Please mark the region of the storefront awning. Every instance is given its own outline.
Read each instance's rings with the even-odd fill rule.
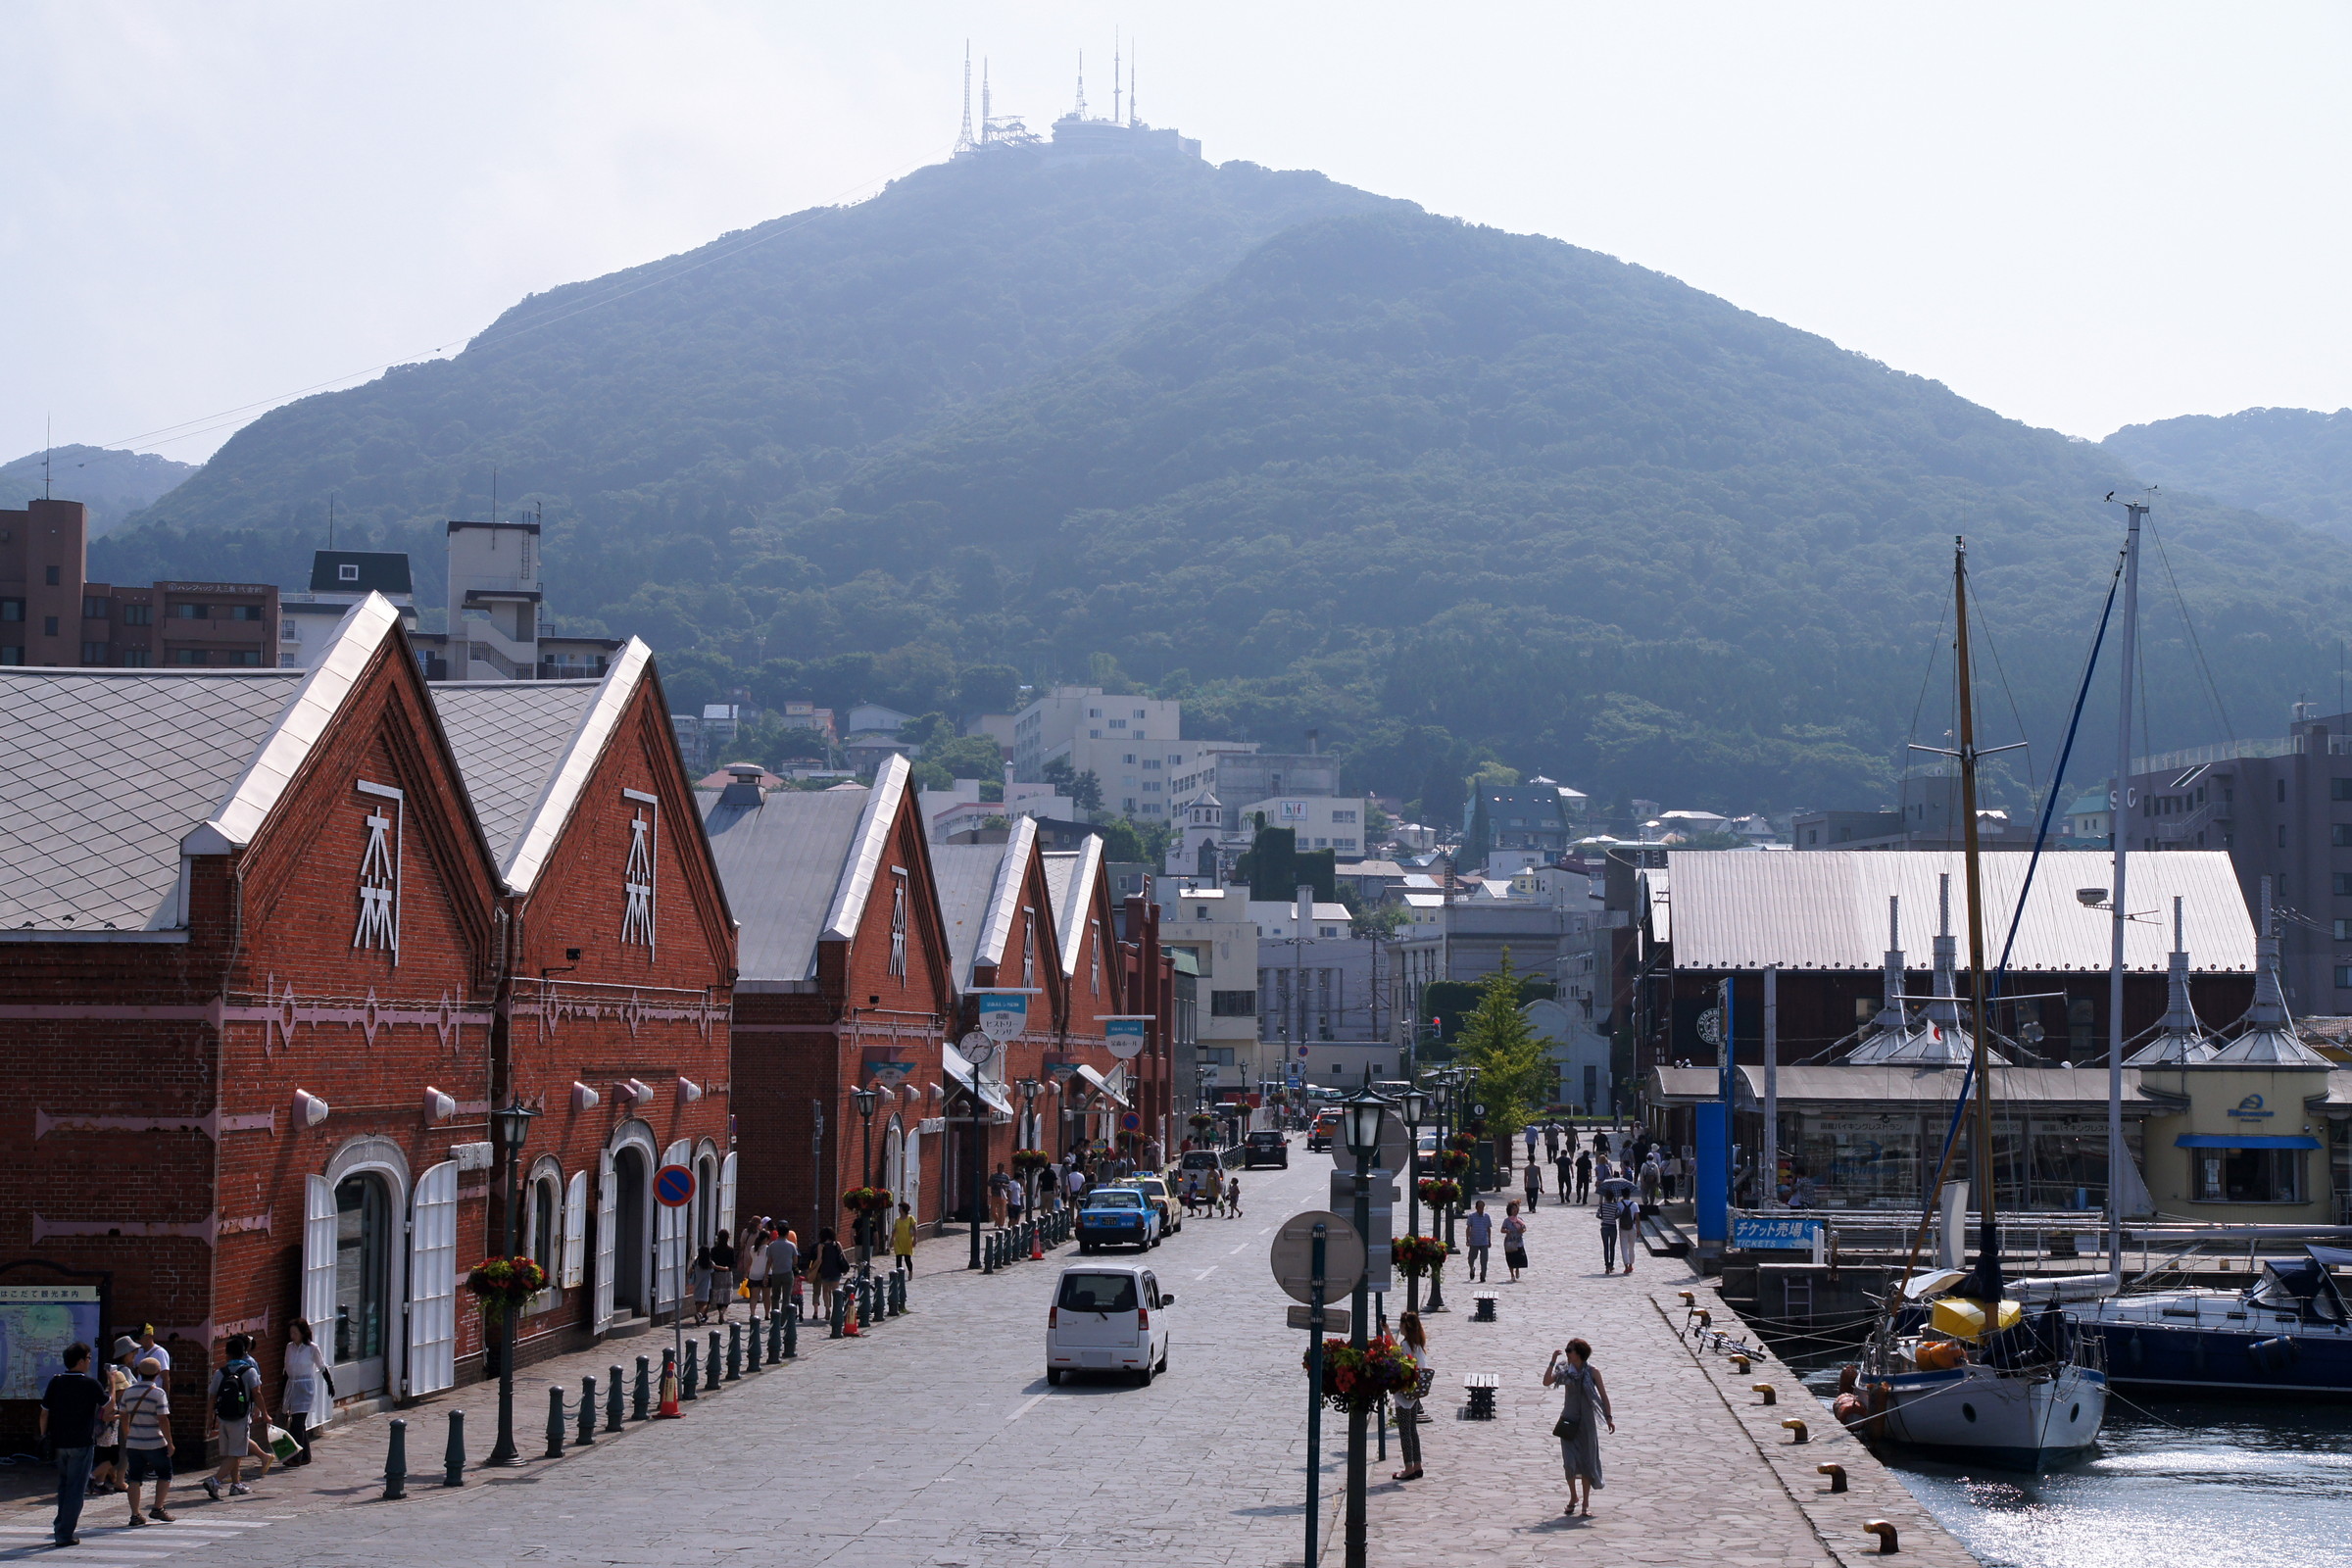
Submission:
[[[1015,1110],[1000,1086],[980,1075],[975,1065],[952,1044],[943,1042],[941,1049],[943,1071],[949,1079],[968,1092],[976,1091],[980,1098],[995,1112],[1009,1117]]]
[[[2316,1151],[2323,1147],[2315,1137],[2295,1135],[2256,1135],[2242,1134],[2209,1135],[2183,1134],[2176,1138],[2176,1147],[2186,1149],[2217,1149]]]
[[[1131,1102],[1108,1082],[1096,1068],[1082,1063],[1077,1068],[1078,1075],[1093,1086],[1097,1091],[1105,1096],[1121,1108],[1131,1108]]]

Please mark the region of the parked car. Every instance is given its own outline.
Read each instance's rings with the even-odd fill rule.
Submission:
[[[1163,1234],[1174,1234],[1182,1229],[1182,1214],[1169,1183],[1158,1175],[1138,1176],[1118,1185],[1131,1185],[1143,1192],[1159,1211]]]
[[[1199,1170],[1214,1173],[1222,1173],[1224,1162],[1220,1152],[1212,1149],[1196,1149],[1183,1152],[1179,1165],[1180,1172]]]
[[[1309,1152],[1327,1152],[1336,1136],[1339,1112],[1335,1111],[1325,1111],[1318,1114],[1309,1130],[1306,1146]]]
[[[1268,1165],[1288,1169],[1288,1149],[1286,1137],[1280,1132],[1267,1130],[1249,1133],[1245,1140],[1243,1164],[1246,1169]]]
[[[1058,1385],[1066,1373],[1086,1371],[1127,1371],[1142,1385],[1149,1386],[1155,1373],[1167,1369],[1171,1337],[1166,1309],[1174,1304],[1175,1297],[1161,1293],[1152,1270],[1141,1264],[1102,1264],[1073,1265],[1062,1272],[1049,1315],[1046,1375],[1049,1385]]]
[[[1075,1233],[1081,1252],[1092,1252],[1102,1247],[1121,1246],[1149,1249],[1157,1246],[1162,1236],[1159,1212],[1143,1192],[1133,1187],[1112,1186],[1091,1190],[1084,1198],[1075,1221]]]

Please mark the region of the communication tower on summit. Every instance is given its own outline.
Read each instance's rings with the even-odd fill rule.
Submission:
[[[970,58],[969,39],[965,40],[962,78],[962,114],[960,130],[954,152],[958,156],[974,150],[978,144],[974,137],[971,104]],[[983,111],[983,130],[985,134],[986,111],[986,99],[984,86]]]

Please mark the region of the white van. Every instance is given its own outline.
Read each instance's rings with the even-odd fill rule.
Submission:
[[[1091,1263],[1064,1268],[1049,1314],[1047,1382],[1057,1386],[1068,1371],[1127,1371],[1147,1387],[1156,1372],[1166,1370],[1171,1336],[1165,1309],[1173,1304],[1175,1297],[1160,1292],[1153,1270],[1140,1264]]]

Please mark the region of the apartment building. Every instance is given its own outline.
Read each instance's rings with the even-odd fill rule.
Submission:
[[[136,586],[91,582],[87,573],[87,512],[79,502],[34,499],[23,510],[0,510],[0,664],[47,666],[177,667],[250,667],[275,664],[272,630],[278,619],[278,590],[267,583],[168,582]]]
[[[1158,930],[1162,947],[1190,956],[1205,1005],[1197,1011],[1196,1061],[1201,1066],[1216,1068],[1209,1089],[1252,1087],[1276,1073],[1277,1062],[1258,1039],[1259,958],[1258,928],[1250,913],[1248,889],[1198,886],[1181,877],[1152,878],[1150,887],[1162,911]]]
[[[1169,813],[1169,780],[1194,766],[1198,749],[1180,745],[1181,705],[1178,701],[1106,694],[1099,687],[1060,686],[1037,698],[1013,719],[1012,760],[1018,781],[1043,782],[1048,763],[1063,759],[1076,773],[1094,773],[1102,788],[1104,810],[1119,815],[1165,818]]]
[[[1361,797],[1288,795],[1252,801],[1237,808],[1235,830],[1243,841],[1252,838],[1260,817],[1266,827],[1291,829],[1297,834],[1297,848],[1301,851],[1334,850],[1343,858],[1357,858],[1367,846],[1364,828],[1368,803]]]
[[[370,593],[380,593],[399,612],[404,628],[414,637],[418,629],[410,558],[405,552],[315,551],[308,593],[281,597],[276,663],[281,667],[312,667],[328,645],[345,612]]]

